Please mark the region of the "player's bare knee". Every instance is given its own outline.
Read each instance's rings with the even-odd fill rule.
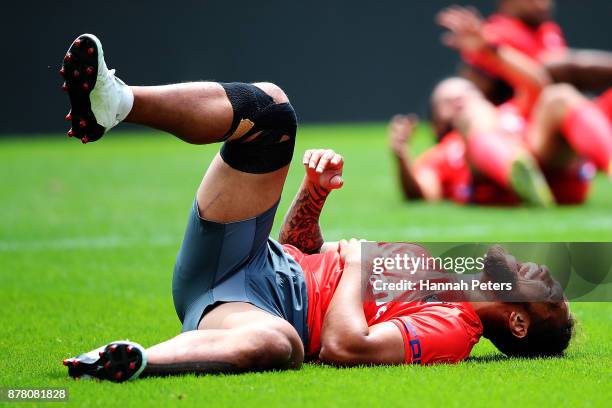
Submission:
[[[583,98],[581,94],[572,86],[568,84],[555,84],[547,87],[543,90],[541,96],[542,104],[549,109],[563,109],[572,105]]]
[[[275,328],[265,327],[253,329],[249,331],[249,338],[242,349],[239,357],[241,365],[250,369],[255,370],[287,369],[300,367],[295,367],[296,362],[293,359],[295,352],[291,339],[282,331]]]
[[[280,87],[273,83],[269,82],[262,82],[258,83],[252,84],[261,89],[265,92],[271,97],[272,97],[275,103],[288,103],[289,99],[284,91]]]
[[[264,335],[265,343],[264,347],[260,351],[261,355],[259,356],[260,362],[265,368],[273,368],[284,369],[288,368],[292,352],[292,347],[288,338],[283,333],[273,330]]]

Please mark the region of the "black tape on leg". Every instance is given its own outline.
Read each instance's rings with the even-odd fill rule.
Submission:
[[[220,154],[223,159],[228,165],[237,170],[248,173],[259,174],[268,173],[279,169],[289,164],[292,159],[295,143],[295,137],[282,142],[268,143],[246,142],[242,143],[238,142],[227,142],[222,146]]]
[[[232,136],[236,131],[242,120],[253,120],[260,112],[274,103],[273,98],[268,95],[262,90],[251,84],[241,83],[219,83],[224,89],[233,109],[233,120],[230,128],[224,137],[224,140]]]
[[[275,104],[272,99],[260,89],[252,85],[246,84],[221,84],[226,88],[226,92],[234,109],[234,119],[231,128],[226,137],[232,139],[226,141],[222,146],[220,154],[224,161],[233,168],[244,172],[257,174],[268,173],[279,169],[289,164],[293,156],[297,127],[297,119],[293,107],[288,103]]]

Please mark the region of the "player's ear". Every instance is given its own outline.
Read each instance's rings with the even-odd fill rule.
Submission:
[[[511,332],[515,337],[520,338],[524,338],[527,334],[530,321],[527,313],[523,310],[516,310],[511,312],[508,318],[508,322],[509,328]]]

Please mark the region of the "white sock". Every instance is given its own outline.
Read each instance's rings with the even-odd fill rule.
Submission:
[[[117,118],[119,122],[122,122],[128,115],[131,111],[133,106],[134,100],[134,95],[132,90],[130,86],[126,85],[123,81],[119,80],[122,83],[121,92],[122,93],[117,111]]]

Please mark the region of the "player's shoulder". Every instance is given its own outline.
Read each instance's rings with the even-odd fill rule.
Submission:
[[[439,145],[444,147],[445,149],[449,149],[454,148],[458,146],[465,147],[465,140],[463,136],[457,131],[452,131],[444,135],[439,144]]]
[[[501,35],[499,36],[510,35],[519,31],[523,31],[527,28],[517,19],[506,15],[500,14],[493,14],[486,19],[484,29],[487,36],[493,35],[494,36]]]
[[[539,35],[538,31],[534,31],[520,20],[516,18],[499,14],[497,14],[490,17],[486,22],[484,28],[484,34],[488,42],[498,45],[508,45],[519,50],[524,53],[532,57],[538,50],[538,45],[537,38]]]
[[[491,26],[504,24],[508,24],[512,23],[514,19],[510,17],[503,14],[497,13],[495,13],[490,15],[490,16],[486,18],[485,23],[486,26]]]
[[[432,165],[438,162],[442,162],[452,153],[457,150],[465,151],[465,142],[462,136],[458,132],[454,131],[448,133],[442,137],[438,143],[428,149],[419,156],[415,164],[419,164],[423,166]]]
[[[540,26],[539,33],[543,47],[548,51],[559,52],[564,52],[567,47],[567,43],[562,29],[560,25],[553,21],[547,21]]]
[[[554,21],[546,21],[541,25],[540,30],[541,30],[547,33],[551,33],[561,35],[563,35],[563,31],[560,25]]]
[[[466,163],[465,159],[466,147],[465,141],[462,135],[456,131],[452,131],[444,136],[434,148],[435,150],[431,156],[431,161],[432,165],[436,165],[440,173],[444,179],[448,176],[452,177],[452,176],[465,167]]]

